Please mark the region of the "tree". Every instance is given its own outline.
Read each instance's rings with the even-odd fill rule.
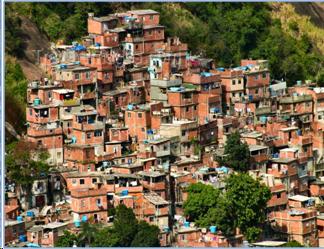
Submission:
[[[189,193],[188,198],[184,203],[183,208],[184,206],[184,215],[189,216],[189,220],[198,222],[199,223],[205,223],[204,219],[209,209],[216,206],[220,192],[216,189],[209,185],[206,185],[202,183],[195,183],[197,184],[192,184],[185,190]]]
[[[254,179],[246,173],[241,173],[239,174],[232,174],[226,180],[225,193],[219,193],[215,188],[213,192],[208,186],[204,187],[199,184],[193,184],[188,189],[189,193],[188,200],[184,203],[185,214],[189,215],[190,219],[196,222],[197,225],[207,227],[215,224],[222,232],[225,236],[230,237],[235,234],[235,229],[239,228],[249,242],[256,241],[262,231],[261,227],[266,218],[265,211],[267,203],[271,196],[269,188],[261,184],[259,180]]]
[[[71,247],[76,243],[78,242],[78,236],[68,231],[64,231],[64,232],[63,236],[60,236],[55,244],[55,247]]]
[[[137,226],[138,222],[137,221],[134,213],[132,209],[131,208],[127,208],[125,205],[121,204],[116,209],[116,214],[114,218],[114,222],[113,222],[115,230],[120,240],[119,239],[120,246],[127,247],[131,245],[133,239],[137,232]]]
[[[91,243],[91,247],[115,247],[120,246],[120,239],[118,235],[118,234],[114,228],[106,227],[108,228],[103,228],[96,232],[93,242]]]
[[[31,196],[30,194],[32,185],[34,181],[45,175],[49,172],[50,167],[46,161],[49,157],[48,153],[45,149],[41,148],[34,143],[30,142],[26,140],[22,140],[13,143],[6,147],[6,155],[5,159],[6,169],[6,177],[11,181],[15,182],[19,186],[26,190],[27,196],[27,200],[31,203]]]
[[[92,224],[89,222],[82,222],[81,227],[81,232],[79,235],[79,240],[80,242],[85,244],[86,247],[90,246],[93,241],[94,241],[98,231],[98,229],[96,225]]]
[[[297,241],[295,240],[292,241],[290,241],[285,244],[284,243],[284,247],[305,247]]]
[[[233,132],[227,139],[224,152],[226,156],[223,160],[219,159],[219,163],[224,164],[229,167],[236,171],[245,172],[249,169],[250,159],[250,153],[248,145],[246,143],[242,143],[240,138],[240,134],[237,132]]]
[[[131,244],[132,247],[160,247],[159,234],[160,231],[158,227],[154,225],[151,225],[144,221],[140,221],[138,224],[137,229],[138,230]]]
[[[214,217],[221,230],[228,235],[233,235],[236,227],[240,228],[241,232],[246,236],[249,242],[256,241],[262,230],[259,228],[264,222],[266,218],[266,209],[268,200],[271,198],[271,193],[269,188],[261,184],[259,180],[255,180],[250,175],[243,173],[239,174],[232,174],[226,181],[226,192],[224,196],[224,201],[220,203],[218,212],[215,213],[220,216]]]

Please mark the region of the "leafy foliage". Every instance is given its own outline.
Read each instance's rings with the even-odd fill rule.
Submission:
[[[183,206],[184,208],[184,214],[189,217],[190,220],[194,220],[200,224],[204,223],[205,218],[209,209],[216,206],[220,192],[216,189],[211,186],[200,183],[196,183],[198,184],[193,184],[188,187],[187,190],[189,194],[187,201],[185,201]]]
[[[214,200],[209,202],[204,200],[212,198],[212,189],[209,194],[205,194],[207,188],[197,184],[191,185],[188,189],[189,194],[188,199],[184,205],[185,214],[189,215],[190,219],[191,220],[195,221],[198,225],[207,227],[215,224],[223,233],[225,235],[229,237],[235,234],[235,228],[239,228],[246,237],[249,242],[256,241],[262,231],[261,226],[264,222],[266,218],[265,211],[267,203],[271,196],[271,192],[266,186],[262,185],[259,181],[244,173],[239,174],[232,174],[226,181],[226,192],[221,194],[216,190],[214,190]],[[200,209],[202,214],[197,214]]]
[[[87,222],[83,222],[81,226],[81,232],[77,235],[72,234],[69,232],[64,232],[64,235],[60,238],[55,246],[58,247],[69,247],[73,245],[74,241],[76,242],[78,246],[103,247],[156,247],[160,246],[159,235],[160,230],[157,226],[148,224],[147,222],[143,221],[138,222],[132,209],[128,208],[124,205],[119,205],[116,209],[113,226],[111,227],[105,227],[100,224],[93,224],[92,219]]]
[[[242,143],[240,138],[240,134],[238,132],[234,132],[227,138],[224,152],[226,155],[224,159],[218,161],[222,164],[224,164],[233,169],[236,171],[245,172],[249,169],[250,157],[250,153],[248,145],[246,143]]]
[[[60,236],[55,244],[55,247],[72,247],[75,241],[77,244],[78,238],[78,236],[66,230],[65,229],[63,236]]]
[[[120,239],[120,244],[124,246],[130,246],[132,242],[132,240],[136,234],[137,230],[137,223],[138,223],[132,209],[128,208],[124,205],[119,205],[116,209],[116,214],[114,218],[114,226]]]
[[[6,147],[6,155],[5,159],[6,169],[6,176],[11,180],[20,185],[25,186],[32,184],[35,180],[39,178],[41,174],[47,174],[50,168],[46,161],[49,156],[47,151],[41,148],[39,148],[33,143],[24,140],[20,140],[20,141],[12,143],[11,145]]]
[[[137,229],[138,230],[131,244],[132,247],[158,247],[160,246],[159,235],[159,229],[157,226],[151,225],[144,221],[140,221],[138,224]]]
[[[298,242],[294,240],[292,241],[290,241],[285,244],[284,247],[305,247],[303,245]]]

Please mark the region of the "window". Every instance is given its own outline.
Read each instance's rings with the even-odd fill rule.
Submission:
[[[94,135],[96,137],[101,137],[102,135],[102,131],[100,130],[95,130]]]
[[[57,152],[57,158],[61,158],[61,152]]]
[[[128,117],[130,118],[131,117],[131,113],[128,113]]]
[[[107,72],[104,73],[104,78],[107,79],[109,79],[109,73]]]
[[[232,93],[232,97],[235,97],[235,93]]]
[[[91,137],[91,133],[89,131],[87,134],[87,139],[90,139]]]
[[[29,110],[30,117],[31,115],[32,117],[33,112],[31,107]]]
[[[138,45],[135,45],[135,49],[138,49]]]
[[[153,20],[154,16],[152,14],[150,17],[150,20]]]
[[[186,107],[186,112],[189,112],[189,107]]]
[[[267,76],[266,72],[263,72],[262,75],[263,78],[266,78]]]
[[[88,79],[89,81],[90,77],[90,72],[86,72],[85,75],[86,75],[86,79]]]
[[[257,73],[254,77],[257,81],[258,78],[258,75]]]
[[[154,220],[154,216],[150,216],[149,219],[150,222],[153,222]]]
[[[235,85],[235,80],[232,80],[232,85]]]
[[[186,131],[182,131],[182,136],[185,136],[186,135]]]
[[[38,146],[41,146],[42,145],[42,141],[40,140],[38,140],[37,143]]]
[[[276,193],[276,196],[278,199],[281,198],[281,193],[279,192],[280,193]]]
[[[80,185],[84,185],[85,184],[85,180],[84,179],[80,179]]]
[[[194,106],[194,110],[197,110],[197,106]]]
[[[241,80],[239,78],[238,83],[239,84],[241,84]]]
[[[260,89],[256,89],[255,92],[255,94],[258,94],[258,90]]]
[[[147,32],[150,34],[148,35],[152,35],[152,31]]]
[[[80,77],[79,73],[75,73],[74,76],[75,79],[78,80],[80,79]]]
[[[72,185],[76,185],[77,181],[76,179],[72,179]]]
[[[140,129],[142,130],[140,131],[145,132],[145,128],[144,127]]]
[[[92,181],[93,185],[95,183],[97,183],[97,178],[93,178]]]
[[[96,199],[96,202],[97,206],[101,206],[101,199]]]
[[[81,200],[81,207],[85,207],[85,201],[83,200]]]
[[[168,150],[168,146],[166,145],[164,145],[163,148],[164,151]]]
[[[142,118],[142,113],[138,113],[138,118]]]

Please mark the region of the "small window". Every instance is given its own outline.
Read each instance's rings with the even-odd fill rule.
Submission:
[[[90,139],[91,137],[91,133],[89,131],[87,134],[87,139]]]
[[[256,74],[254,78],[257,80],[258,78],[258,74]]]
[[[150,17],[150,20],[153,20],[154,16],[152,14]]]
[[[259,90],[260,89],[256,89],[255,92],[255,94],[258,94]]]
[[[92,181],[93,185],[95,183],[97,183],[97,178],[93,178]]]
[[[101,130],[97,130],[94,132],[94,136],[97,137],[101,137],[102,135],[102,131]]]
[[[30,117],[31,115],[32,117],[33,112],[31,107],[29,110]]]
[[[72,184],[75,185],[76,185],[77,181],[76,179],[72,179]]]
[[[84,185],[85,184],[85,180],[84,179],[80,179],[80,185]]]
[[[142,113],[138,113],[138,118],[142,118]]]
[[[238,83],[239,84],[241,84],[241,80],[239,78]]]
[[[145,128],[144,127],[140,129],[142,130],[140,131],[145,132]]]
[[[266,78],[267,77],[267,73],[265,72],[263,72],[262,75],[263,78]]]
[[[131,117],[131,113],[128,113],[128,117],[130,118]]]
[[[107,72],[104,73],[104,78],[107,79],[109,79],[109,73]]]
[[[281,193],[279,192],[280,193],[276,193],[276,196],[278,199],[281,198]]]
[[[138,49],[140,47],[137,45],[135,45],[135,49]]]
[[[186,107],[186,112],[189,112],[189,107]]]
[[[150,222],[153,222],[154,220],[154,216],[150,216],[149,219]]]
[[[85,201],[83,200],[81,200],[81,207],[85,207]]]
[[[74,76],[77,81],[78,79],[79,81],[80,77],[79,73],[75,73]]]
[[[232,80],[232,85],[235,85],[235,80]]]
[[[182,136],[185,136],[186,135],[186,131],[182,131]]]
[[[96,203],[99,207],[101,204],[101,199],[96,199]]]
[[[194,109],[195,110],[197,110],[197,106],[195,104]]]
[[[85,75],[86,75],[86,79],[88,79],[89,81],[90,77],[90,72],[86,72]]]

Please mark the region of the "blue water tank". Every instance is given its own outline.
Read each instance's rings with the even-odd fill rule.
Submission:
[[[121,193],[122,196],[127,196],[128,194],[128,190],[122,190]]]
[[[22,242],[26,242],[27,240],[27,236],[25,235],[19,235],[19,241]]]
[[[302,132],[299,128],[297,131],[297,135],[300,136],[302,135]]]
[[[81,225],[79,220],[75,220],[77,221],[74,221],[75,227],[80,227],[80,225]]]
[[[21,216],[17,216],[17,221],[23,221],[23,217]]]
[[[81,221],[83,222],[87,222],[88,219],[86,215],[83,215]]]
[[[39,98],[35,98],[34,101],[34,105],[37,106],[41,104],[41,100]]]
[[[210,228],[209,228],[211,233],[214,233],[212,234],[216,233],[217,227],[215,226],[210,226]]]
[[[71,141],[72,139],[72,144],[75,144],[77,140],[75,136],[72,136]]]
[[[249,94],[251,95],[247,95],[249,96],[249,101],[252,101],[253,99],[253,95]]]
[[[34,217],[34,212],[32,211],[27,211],[26,213],[27,217]]]
[[[184,227],[188,227],[189,229],[190,225],[190,222],[186,221],[185,223],[184,221]]]

